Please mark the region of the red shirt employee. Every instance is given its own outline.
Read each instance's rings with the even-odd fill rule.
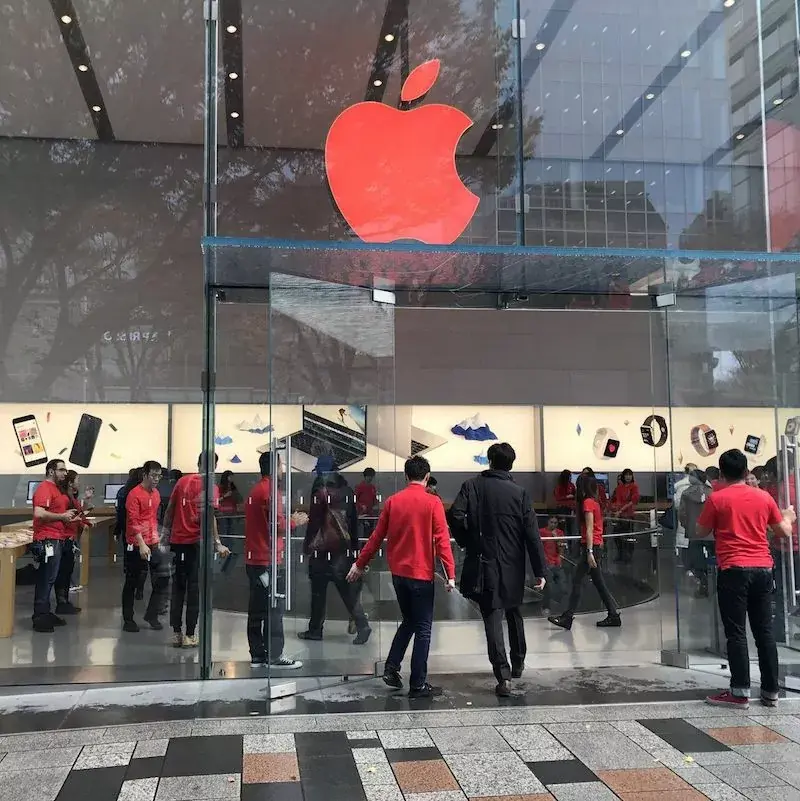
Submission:
[[[640,493],[638,485],[635,481],[633,472],[629,469],[625,469],[621,475],[622,483],[618,484],[612,497],[612,506],[620,518],[634,519],[640,497]]]
[[[571,480],[571,471],[565,470],[560,473],[553,493],[555,503],[558,508],[574,510],[575,506],[575,497],[576,489],[574,484]]]
[[[560,543],[553,538],[560,538],[564,536],[564,532],[558,526],[558,518],[554,516],[548,520],[548,525],[540,528],[540,534],[547,564],[552,567],[560,567],[562,564],[562,558],[560,548]]]

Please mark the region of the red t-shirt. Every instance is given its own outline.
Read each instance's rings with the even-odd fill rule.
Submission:
[[[79,514],[71,523],[65,523],[65,528],[66,538],[78,539],[83,528],[91,524],[86,518],[85,512],[81,501],[77,498],[69,499],[68,497],[69,508],[73,508],[77,510]]]
[[[137,534],[141,534],[145,543],[149,546],[158,544],[160,540],[158,529],[158,511],[161,500],[159,491],[155,488],[148,492],[140,483],[130,491],[126,500],[126,542],[130,545],[135,545],[137,541]]]
[[[374,484],[363,481],[355,489],[355,497],[357,512],[360,515],[367,515],[374,511],[377,501],[377,489]]]
[[[560,485],[556,485],[554,492],[554,498],[557,505],[558,506],[573,508],[575,507],[575,501],[576,487],[571,481],[566,486]],[[568,496],[573,496],[570,498],[566,497]]]
[[[774,499],[765,491],[741,483],[721,487],[709,496],[697,521],[698,525],[713,530],[715,539],[717,560],[721,570],[733,567],[753,567],[772,568],[773,562],[767,537],[767,527],[781,522],[782,516]]]
[[[433,582],[435,570],[434,551],[443,564],[448,578],[455,578],[455,567],[443,503],[439,497],[429,494],[421,484],[409,484],[406,488],[387,499],[375,529],[358,557],[357,564],[360,569],[364,569],[385,539],[387,539],[387,558],[389,569],[393,575]]]
[[[560,529],[552,530],[547,527],[542,527],[540,530],[546,561],[549,566],[561,567],[562,561],[561,555],[559,551],[558,544],[553,538],[558,537],[564,537],[564,532]]]
[[[628,484],[618,484],[615,490],[612,500],[612,504],[619,509],[619,513],[620,517],[631,518],[635,517],[636,508],[640,499],[640,491],[635,481]]]
[[[764,488],[780,507],[785,504],[780,497],[782,493],[781,488],[777,485],[771,484]],[[775,549],[781,551],[789,551],[789,543],[785,537],[778,537],[773,540],[772,544]],[[798,537],[798,527],[796,521],[792,526],[792,550],[796,552],[800,549],[800,541]],[[789,504],[796,508],[796,491],[793,481],[789,486]]]
[[[217,491],[220,496],[219,501],[219,511],[224,514],[235,514],[238,509],[236,490],[232,487],[229,489],[230,495],[227,497],[221,497],[221,491],[219,487],[217,487]]]
[[[69,499],[52,481],[46,480],[38,485],[34,493],[32,502],[33,508],[40,507],[54,514],[62,514],[69,509]],[[48,539],[57,540],[65,540],[66,534],[65,523],[60,521],[50,521],[46,522],[38,519],[34,515],[33,524],[33,541],[40,541]]]
[[[252,489],[245,504],[245,546],[246,564],[264,566],[271,564],[271,533],[269,524],[271,507],[271,478],[267,476],[261,478]],[[282,564],[284,560],[286,529],[286,521],[282,503],[278,503],[278,543],[277,560],[278,564]]]
[[[182,545],[199,543],[201,535],[201,522],[203,491],[203,477],[199,474],[190,474],[181,477],[176,484],[170,498],[170,504],[173,508],[170,543]],[[219,488],[215,485],[212,505],[217,509],[219,505]]]
[[[581,542],[585,545],[587,541],[585,515],[588,511],[593,513],[593,546],[603,546],[603,516],[600,504],[594,499],[588,498],[583,501],[583,511],[580,515],[581,537]]]

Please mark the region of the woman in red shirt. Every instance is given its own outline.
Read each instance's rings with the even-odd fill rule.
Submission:
[[[579,604],[583,582],[588,573],[608,612],[607,618],[597,622],[597,627],[621,627],[619,607],[607,587],[596,554],[603,547],[603,517],[599,501],[598,484],[594,476],[582,474],[578,479],[576,490],[576,505],[581,526],[581,555],[576,567],[572,590],[567,609],[561,615],[548,617],[549,622],[567,630],[571,629],[575,612]]]
[[[604,484],[600,482],[597,483],[598,493],[598,501],[603,512],[607,511],[609,504],[608,495]],[[595,477],[594,470],[588,466],[583,469],[581,474],[588,476]]]
[[[233,473],[229,470],[225,470],[221,475],[219,483],[219,504],[218,508],[220,517],[220,534],[223,536],[230,536],[233,532],[233,521],[230,516],[237,514],[241,496],[233,480]]]
[[[627,468],[620,474],[620,480],[612,496],[611,503],[612,512],[618,518],[617,533],[632,533],[635,529],[634,521],[636,511],[640,498],[640,492],[631,469]],[[635,544],[635,537],[621,537],[616,539],[617,553],[617,561],[629,563],[632,561]]]

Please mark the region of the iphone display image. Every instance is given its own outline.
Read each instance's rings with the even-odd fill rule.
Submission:
[[[35,415],[27,415],[13,419],[12,423],[26,468],[44,464],[48,461],[45,448]]]
[[[69,457],[69,462],[80,467],[88,468],[90,464],[102,425],[102,419],[85,413],[81,417]]]

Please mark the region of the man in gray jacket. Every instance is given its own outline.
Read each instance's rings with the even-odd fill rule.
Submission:
[[[710,496],[713,490],[705,472],[696,468],[689,475],[689,484],[681,494],[679,510],[679,522],[684,528],[689,544],[689,563],[694,574],[698,580],[699,584],[695,594],[695,598],[705,598],[709,597],[707,557],[715,554],[715,546],[713,534],[703,538],[699,537],[697,531],[697,521],[708,497]]]

